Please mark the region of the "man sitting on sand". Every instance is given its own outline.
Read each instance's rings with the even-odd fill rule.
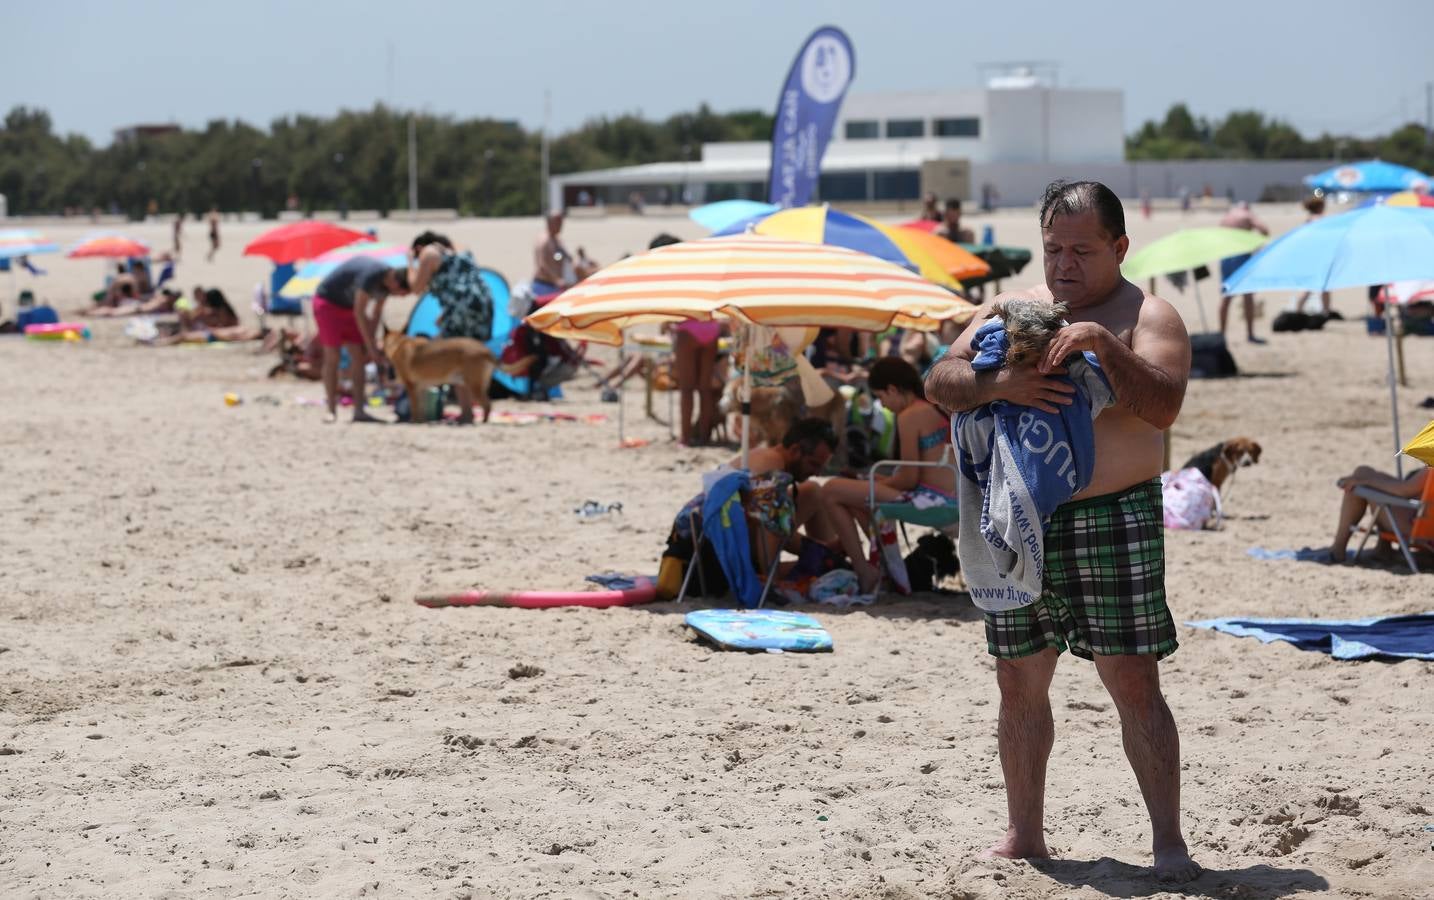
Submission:
[[[1048,857],[1043,820],[1046,768],[1055,738],[1048,690],[1062,650],[1092,661],[1118,712],[1125,748],[1152,823],[1155,874],[1164,881],[1188,881],[1199,875],[1181,832],[1179,739],[1174,721],[1161,693],[1157,661],[1177,649],[1176,628],[1165,598],[1161,484],[1163,433],[1174,422],[1183,401],[1190,363],[1190,343],[1180,316],[1168,303],[1122,278],[1119,268],[1129,247],[1121,203],[1109,188],[1093,181],[1049,185],[1040,208],[1046,285],[1033,296],[1067,305],[1069,324],[1057,331],[1039,365],[975,372],[970,340],[988,317],[986,307],[926,377],[926,396],[948,410],[967,411],[999,400],[1048,412],[1072,403],[1073,386],[1050,376],[1066,372],[1060,363],[1073,353],[1091,351],[1099,359],[1116,399],[1094,422],[1094,468],[1088,487],[1056,510],[1045,529],[1043,593],[1032,605],[984,615],[989,653],[995,657],[1000,700],[998,744],[1007,793],[1008,829],[986,853],[1002,858]]]

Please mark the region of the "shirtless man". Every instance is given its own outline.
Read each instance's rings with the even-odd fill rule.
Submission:
[[[1041,205],[1045,284],[1033,294],[1068,305],[1070,323],[1057,333],[1040,365],[974,373],[969,340],[987,317],[978,313],[946,358],[934,366],[926,381],[926,396],[950,410],[968,410],[999,399],[1052,412],[1068,403],[1075,388],[1047,376],[1065,371],[1058,364],[1073,352],[1092,351],[1099,359],[1117,398],[1094,422],[1095,466],[1090,485],[1052,515],[1045,542],[1046,586],[1035,605],[985,616],[989,652],[995,656],[1000,696],[998,743],[1008,798],[1008,832],[986,853],[1005,858],[1048,857],[1042,822],[1046,768],[1055,738],[1048,690],[1061,651],[1092,660],[1119,713],[1124,746],[1152,822],[1155,874],[1164,881],[1189,881],[1201,871],[1190,858],[1179,824],[1180,765],[1177,727],[1160,691],[1157,661],[1177,649],[1174,623],[1165,599],[1160,475],[1163,457],[1162,433],[1176,418],[1184,396],[1190,363],[1189,338],[1173,306],[1122,278],[1119,267],[1129,247],[1120,200],[1106,187],[1095,182],[1055,183],[1047,189]]]
[[[836,542],[835,533],[827,524],[821,510],[819,497],[820,485],[810,480],[824,471],[837,446],[837,437],[830,423],[822,418],[799,419],[784,435],[780,446],[763,445],[749,450],[747,470],[753,477],[779,470],[786,471],[797,484],[794,529],[787,546],[795,552],[800,545],[800,531],[804,530],[812,539],[828,544]],[[730,462],[731,468],[741,468],[741,459],[740,455]]]
[[[535,245],[533,286],[534,294],[539,297],[558,292],[570,286],[573,279],[569,272],[573,267],[573,262],[559,238],[563,223],[562,212],[549,212],[545,220],[545,230]]]

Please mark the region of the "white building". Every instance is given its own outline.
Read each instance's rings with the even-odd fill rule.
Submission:
[[[1298,191],[1299,178],[1321,166],[1314,161],[1126,161],[1122,91],[1056,88],[1028,74],[993,78],[985,89],[850,95],[845,101],[822,163],[817,199],[847,205],[904,203],[918,200],[927,190],[968,200],[991,199],[1006,206],[1033,203],[1047,183],[1057,178],[1102,180],[1123,196],[1175,196],[1182,188],[1196,194],[1207,187],[1220,195],[1255,201],[1275,187]],[[700,203],[736,198],[765,200],[771,148],[768,142],[704,143],[698,160],[665,162],[554,176],[548,185],[551,208],[594,205],[623,207],[636,194],[647,204]],[[950,161],[963,176],[954,181],[938,177],[930,162]]]

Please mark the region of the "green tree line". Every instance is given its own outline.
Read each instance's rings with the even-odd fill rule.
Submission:
[[[21,106],[10,111],[0,128],[0,193],[6,194],[11,214],[54,214],[66,211],[114,210],[138,219],[149,210],[198,213],[208,209],[257,211],[272,216],[295,197],[301,209],[406,209],[408,204],[408,114],[380,105],[366,111],[344,111],[331,118],[299,116],[276,119],[266,131],[238,121],[214,120],[201,129],[139,137],[98,148],[82,136],[57,134],[47,112]],[[420,207],[459,209],[464,215],[535,215],[540,205],[540,135],[496,119],[460,119],[420,114],[415,117]],[[719,114],[705,106],[655,122],[633,115],[596,119],[551,140],[550,165],[554,173],[696,157],[703,142],[767,139],[772,129],[771,116],[754,110]]]
[[[1309,140],[1289,124],[1254,110],[1233,111],[1222,119],[1196,118],[1185,104],[1174,104],[1161,121],[1146,121],[1127,141],[1127,158],[1157,160],[1221,158],[1242,159],[1330,159],[1353,160],[1377,158],[1414,168],[1425,173],[1434,172],[1434,149],[1430,148],[1423,125],[1409,123],[1384,136],[1365,138],[1324,134]]]
[[[408,206],[407,113],[379,105],[367,111],[344,111],[333,117],[297,116],[275,119],[267,131],[239,121],[213,120],[204,127],[98,146],[81,136],[58,134],[47,112],[22,106],[11,109],[0,128],[0,187],[14,215],[114,210],[137,218],[149,211],[198,213],[211,208],[256,211],[272,216],[295,197],[301,209],[402,209]],[[499,216],[536,214],[540,201],[540,136],[509,121],[416,115],[420,207],[458,209],[462,214]],[[1423,128],[1412,123],[1379,138],[1356,138],[1324,134],[1310,140],[1287,123],[1252,110],[1235,111],[1221,119],[1196,118],[1184,104],[1175,104],[1160,122],[1147,121],[1126,142],[1130,159],[1248,158],[1253,159],[1356,159],[1374,157],[1434,172],[1434,158]],[[715,112],[705,106],[655,122],[633,115],[596,119],[552,139],[549,160],[554,173],[696,157],[703,142],[767,139],[773,121],[762,111]]]

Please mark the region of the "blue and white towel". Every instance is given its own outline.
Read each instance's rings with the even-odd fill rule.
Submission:
[[[1044,532],[1054,510],[1088,485],[1094,468],[1094,418],[1115,399],[1095,356],[1088,352],[1066,361],[1067,375],[1058,377],[1076,388],[1073,402],[1053,414],[1000,400],[953,416],[952,437],[961,473],[957,488],[962,526],[958,540],[958,557],[974,603],[983,610],[995,612],[1027,606],[1040,597],[1044,572]],[[1002,320],[994,319],[978,330],[971,343],[977,354],[971,367],[979,372],[1003,366],[1009,344]],[[967,523],[980,523],[978,528],[965,527]]]

